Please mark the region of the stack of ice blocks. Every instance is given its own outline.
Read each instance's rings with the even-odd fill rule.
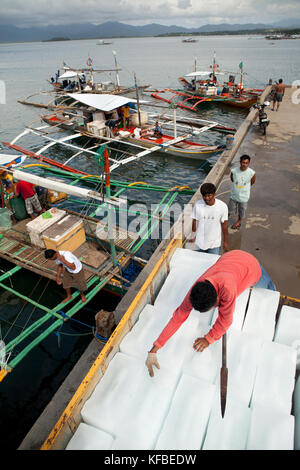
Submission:
[[[297,351],[294,345],[297,333],[293,316],[278,323],[274,342],[275,320],[280,293],[263,289],[246,290],[237,300],[233,323],[227,333],[228,390],[225,415],[222,420],[220,408],[220,393],[221,341],[215,342],[201,353],[195,352],[192,347],[194,340],[206,334],[215,321],[217,314],[215,309],[203,315],[193,310],[187,320],[158,353],[160,369],[155,369],[155,376],[150,378],[145,363],[148,351],[195,280],[218,259],[217,255],[204,254],[185,249],[177,249],[170,262],[170,272],[153,305],[146,305],[132,329],[121,342],[120,351],[112,359],[103,377],[82,409],[82,422],[66,449],[103,449],[118,450],[143,449],[172,450],[225,449],[229,450],[250,449],[294,449],[294,417],[291,413],[295,378]],[[298,380],[298,400],[297,411],[300,421],[300,386]],[[246,319],[244,313],[249,299]]]

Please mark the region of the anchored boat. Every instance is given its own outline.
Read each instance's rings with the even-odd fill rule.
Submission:
[[[133,158],[138,158],[145,155],[150,152],[163,152],[173,155],[187,158],[196,159],[223,152],[227,146],[223,145],[205,145],[198,142],[194,142],[189,139],[193,136],[199,135],[219,125],[215,122],[211,121],[203,121],[203,125],[200,129],[189,131],[181,135],[177,135],[178,129],[176,119],[174,121],[174,135],[170,135],[165,132],[156,133],[154,124],[148,124],[148,114],[143,111],[133,109],[128,124],[123,122],[119,112],[124,106],[137,104],[137,100],[123,97],[118,97],[108,94],[95,97],[78,94],[69,95],[77,102],[81,102],[86,106],[83,110],[79,110],[75,112],[49,115],[41,115],[42,120],[51,126],[58,127],[71,131],[79,132],[87,136],[93,136],[100,140],[115,141],[131,146],[143,147],[149,149],[148,153],[140,152]],[[88,110],[92,108],[97,111]]]

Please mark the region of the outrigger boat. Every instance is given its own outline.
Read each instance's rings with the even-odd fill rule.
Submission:
[[[151,94],[151,96],[170,104],[175,104],[179,107],[190,111],[199,112],[198,106],[201,104],[219,104],[228,105],[235,108],[248,109],[256,103],[259,95],[249,94],[244,93],[243,95],[232,97],[227,93],[220,94],[216,96],[203,95],[193,92],[170,89],[168,88]]]
[[[214,54],[212,70],[198,70],[195,61],[195,70],[187,74],[183,77],[179,77],[179,81],[183,86],[183,90],[164,89],[152,94],[154,98],[170,103],[176,102],[177,106],[194,111],[198,111],[198,105],[205,103],[221,104],[243,109],[249,109],[257,100],[263,91],[262,89],[245,89],[243,81],[243,63],[239,63],[240,73],[240,80],[239,84],[235,84],[235,72],[225,72],[229,74],[228,81],[222,84],[218,83],[217,76],[226,74],[219,69],[219,67]],[[166,98],[167,92],[171,92],[172,96]],[[192,79],[190,82],[188,79]]]
[[[89,56],[86,62],[87,67],[78,68],[70,67],[63,61],[63,74],[58,70],[55,75],[55,80],[52,76],[50,81],[48,81],[54,88],[55,92],[75,92],[79,91],[81,93],[99,93],[124,94],[136,89],[133,87],[125,87],[120,85],[119,72],[123,69],[120,69],[117,62],[116,51],[112,51],[115,63],[115,68],[110,69],[94,68],[93,63],[93,59]],[[116,82],[109,81],[95,82],[94,75],[97,73],[109,73],[114,71],[116,75]],[[148,88],[149,85],[142,85],[137,88],[143,89]]]
[[[148,124],[148,115],[146,112],[133,110],[128,126],[117,128],[116,125],[119,122],[118,109],[126,104],[137,105],[137,100],[109,95],[100,95],[95,97],[78,94],[69,94],[76,102],[80,102],[98,111],[87,111],[86,107],[84,112],[55,114],[49,115],[41,115],[41,119],[49,125],[65,129],[71,131],[79,132],[83,135],[91,137],[96,137],[98,140],[115,141],[131,146],[135,146],[150,149],[147,153],[142,152],[136,156],[145,155],[151,152],[162,152],[177,156],[194,159],[204,158],[211,155],[220,153],[225,150],[226,145],[206,145],[191,141],[190,137],[200,134],[208,130],[216,127],[218,123],[211,121],[202,121],[203,127],[199,129],[177,136],[177,126],[175,117],[174,135],[170,135],[165,132],[156,135],[154,131],[154,124]]]

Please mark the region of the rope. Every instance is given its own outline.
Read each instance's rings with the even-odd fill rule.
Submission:
[[[106,342],[109,338],[102,337],[102,336],[97,333],[95,327],[80,321],[72,317],[68,317],[63,311],[58,311],[62,316],[62,323],[59,329],[55,333],[55,334],[58,338],[59,348],[61,341],[61,337],[60,339],[61,334],[72,336],[82,336],[92,334],[97,338],[101,340]],[[63,333],[61,330],[64,324],[65,320],[69,320],[87,327],[91,329],[92,331],[91,333],[77,334],[79,335],[73,334]]]

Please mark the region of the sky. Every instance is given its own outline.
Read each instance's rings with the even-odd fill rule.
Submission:
[[[234,24],[256,23],[273,24],[279,21],[290,19],[300,20],[300,0],[169,0],[0,0],[0,24],[12,24],[18,26],[44,26],[50,24],[90,23],[99,24],[109,21],[116,21],[133,25],[143,25],[153,23],[168,25],[175,25],[187,27],[197,27],[207,24],[229,23]]]

